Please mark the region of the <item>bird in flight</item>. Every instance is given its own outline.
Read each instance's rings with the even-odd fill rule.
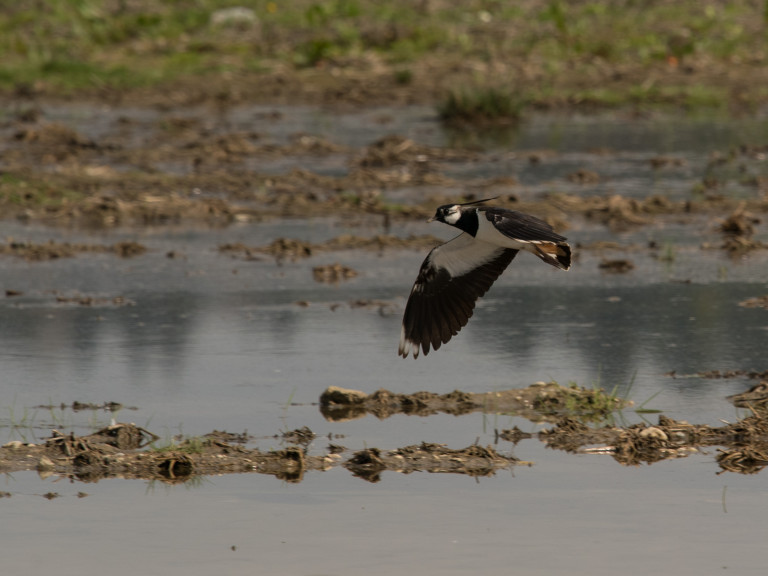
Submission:
[[[531,215],[498,207],[478,206],[492,198],[459,204],[441,205],[429,222],[436,220],[459,229],[462,233],[451,240],[432,249],[422,264],[405,308],[398,353],[405,359],[412,353],[416,359],[422,351],[427,356],[431,348],[437,350],[459,332],[473,314],[476,300],[485,294],[514,258],[520,250],[528,251],[548,264],[566,271],[571,267],[571,248],[564,237],[556,233],[549,224]]]

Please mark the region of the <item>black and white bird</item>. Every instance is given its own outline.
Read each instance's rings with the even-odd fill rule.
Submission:
[[[566,271],[571,267],[571,248],[564,237],[556,233],[549,224],[531,215],[502,208],[478,205],[489,200],[480,200],[472,202],[440,206],[429,222],[437,220],[457,228],[463,232],[451,240],[432,249],[422,264],[405,308],[399,346],[399,355],[406,358],[412,353],[416,359],[422,350],[426,356],[431,348],[437,350],[459,332],[473,314],[476,300],[485,294],[521,249],[530,252],[548,264]]]

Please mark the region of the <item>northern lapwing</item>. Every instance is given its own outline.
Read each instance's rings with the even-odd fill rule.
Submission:
[[[502,208],[478,205],[493,199],[440,206],[429,222],[437,220],[463,231],[457,237],[432,249],[422,264],[405,308],[399,346],[399,355],[406,358],[412,353],[416,359],[422,350],[426,357],[431,348],[437,350],[459,332],[473,314],[476,300],[485,294],[521,249],[530,252],[548,264],[566,271],[571,267],[571,249],[565,238],[555,232],[549,224],[531,215]]]

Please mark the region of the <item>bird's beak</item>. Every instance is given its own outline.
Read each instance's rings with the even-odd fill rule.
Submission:
[[[425,222],[429,223],[433,222],[435,220],[435,216],[431,217]]]

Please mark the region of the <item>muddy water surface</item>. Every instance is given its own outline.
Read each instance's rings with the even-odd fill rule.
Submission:
[[[488,392],[553,380],[607,388],[674,419],[715,426],[744,414],[724,398],[757,383],[746,375],[730,379],[688,377],[706,370],[765,370],[768,313],[738,304],[768,292],[768,258],[763,250],[735,259],[718,250],[701,250],[701,243],[720,241],[713,223],[655,223],[614,234],[590,221],[574,221],[566,234],[575,242],[618,241],[631,248],[615,253],[584,249],[571,273],[559,273],[522,254],[479,306],[471,323],[449,345],[425,358],[402,360],[395,355],[403,304],[426,250],[345,250],[278,262],[267,253],[244,259],[218,250],[226,242],[262,247],[282,236],[316,243],[344,234],[430,234],[449,239],[451,231],[417,222],[367,222],[363,228],[320,218],[235,224],[219,230],[184,227],[84,232],[5,223],[4,236],[27,241],[106,244],[135,240],[149,250],[137,258],[92,254],[35,263],[5,255],[0,261],[4,299],[0,300],[0,346],[3,398],[0,431],[6,441],[41,442],[54,429],[84,435],[115,421],[136,423],[161,437],[159,444],[220,429],[249,435],[248,445],[265,450],[286,448],[281,433],[307,425],[317,436],[307,453],[324,454],[329,443],[345,447],[342,457],[371,446],[387,450],[431,441],[459,449],[477,443],[527,462],[491,476],[384,472],[375,484],[336,466],[288,480],[258,473],[193,478],[181,484],[114,479],[86,482],[25,471],[3,476],[3,567],[11,574],[56,570],[61,573],[288,574],[470,573],[514,570],[523,574],[716,573],[760,574],[764,533],[764,475],[717,474],[716,448],[652,465],[624,467],[608,455],[571,454],[549,449],[535,437],[514,444],[496,439],[494,430],[514,427],[533,433],[552,425],[506,414],[364,417],[348,421],[326,421],[316,402],[329,385],[372,391]],[[639,194],[645,181],[672,195],[684,193],[712,152],[752,137],[750,125],[682,123],[674,130],[663,124],[617,130],[614,124],[541,120],[518,135],[513,145],[528,152],[512,156],[496,148],[504,168],[487,168],[516,176],[533,196],[558,177],[557,189],[579,188],[562,176],[592,161],[615,176],[596,184],[626,195]],[[312,268],[337,262],[356,270],[357,276],[339,284],[315,282]],[[687,166],[666,176],[648,174],[646,160],[661,153],[684,157]],[[528,151],[545,147],[559,150],[547,174],[529,177]],[[355,146],[401,127],[383,126],[381,134],[357,133],[342,120],[326,130]],[[657,414],[639,414],[629,407],[613,417],[618,423],[657,422]],[[598,267],[605,257],[630,259],[634,268],[618,275]],[[123,404],[120,411],[72,410],[72,402]],[[607,159],[588,151],[589,146],[623,148],[628,157]],[[423,140],[449,138],[426,118],[424,122]],[[671,259],[646,248],[650,241],[671,246]],[[469,163],[453,167],[457,174],[484,170]],[[295,128],[322,133],[323,124]]]

